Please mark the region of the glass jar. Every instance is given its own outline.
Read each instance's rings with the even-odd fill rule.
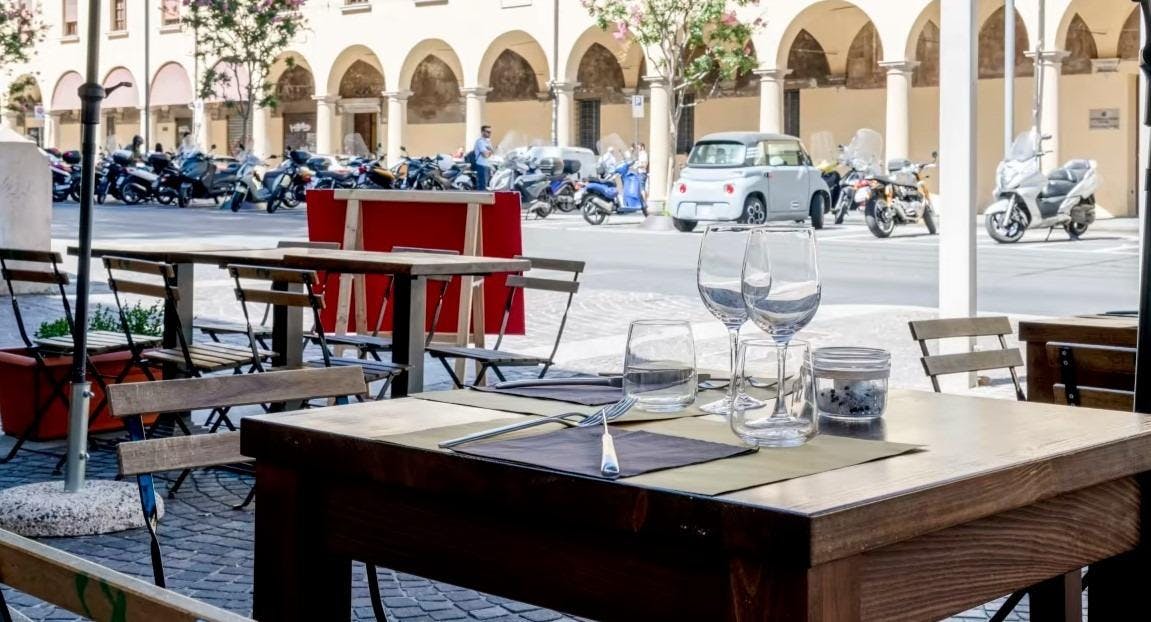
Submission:
[[[828,347],[815,350],[813,357],[817,407],[821,416],[844,421],[869,421],[882,417],[886,406],[890,373],[890,353],[882,349],[855,347]]]

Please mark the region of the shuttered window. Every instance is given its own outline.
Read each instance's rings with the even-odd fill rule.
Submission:
[[[78,15],[77,0],[63,0],[63,21],[62,34],[65,36],[74,36],[78,35]]]
[[[578,100],[578,134],[579,146],[592,150],[599,154],[600,124],[600,99]]]
[[[112,0],[111,5],[111,31],[116,32],[127,31],[126,10],[127,0]]]
[[[693,94],[684,95],[684,106],[681,112],[677,128],[676,154],[685,154],[689,153],[694,143],[695,115],[695,98]]]

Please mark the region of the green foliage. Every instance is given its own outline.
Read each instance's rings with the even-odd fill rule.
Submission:
[[[131,333],[137,335],[160,336],[163,332],[163,304],[158,302],[146,307],[138,302],[125,308],[125,316]],[[89,330],[96,331],[124,332],[118,313],[112,309],[98,304],[92,309],[89,319]],[[43,322],[35,332],[35,338],[44,339],[69,335],[70,331],[66,318],[59,318],[55,320]]]
[[[25,75],[12,82],[9,87],[6,108],[11,111],[21,114],[31,113],[40,102],[40,98],[35,79],[29,75]]]
[[[196,56],[205,70],[198,88],[201,97],[225,96],[227,105],[237,110],[243,120],[244,134],[242,141],[246,146],[253,107],[274,107],[276,103],[274,85],[267,80],[276,60],[306,27],[306,20],[300,10],[305,0],[184,0],[185,11],[183,23],[192,30],[197,41]]]
[[[38,4],[16,0],[0,0],[0,70],[13,64],[28,62],[35,45],[43,40],[46,26],[39,17],[42,13]]]

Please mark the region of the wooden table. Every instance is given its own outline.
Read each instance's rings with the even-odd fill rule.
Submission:
[[[222,267],[231,264],[278,266],[338,273],[395,275],[393,304],[393,362],[408,365],[408,371],[397,376],[392,384],[392,397],[406,397],[412,387],[422,391],[425,338],[426,276],[483,276],[498,272],[521,272],[531,268],[528,260],[419,253],[392,253],[296,248],[275,248],[257,249],[188,244],[162,247],[109,245],[95,245],[92,252],[94,258],[110,255],[172,263],[176,270],[176,286],[180,294],[177,314],[186,339],[191,340],[194,296],[194,264],[208,264]],[[272,350],[278,353],[272,364],[278,367],[297,367],[303,363],[303,316],[301,308],[273,308]],[[165,346],[177,347],[176,322],[165,320]],[[75,255],[76,249],[70,247],[69,252]]]
[[[505,413],[417,400],[396,400],[244,419],[242,452],[257,459],[254,617],[264,622],[348,619],[352,558],[598,620],[714,620],[883,621],[939,619],[1043,581],[1032,594],[1031,619],[1036,622],[1079,619],[1079,568],[1092,564],[1092,620],[1150,619],[1151,605],[1143,587],[1148,579],[1143,495],[1151,468],[1151,419],[1135,414],[1101,411],[1090,414],[1063,406],[894,390],[885,419],[877,427],[833,432],[925,445],[923,451],[711,498],[586,478],[380,442],[378,437],[510,415]]]
[[[1137,343],[1138,319],[1134,317],[1091,315],[1044,320],[1023,321],[1019,322],[1019,340],[1026,343],[1027,393],[1029,401],[1054,403],[1053,386],[1059,379],[1058,371],[1048,358],[1046,348],[1048,342],[1056,342],[1136,348]]]

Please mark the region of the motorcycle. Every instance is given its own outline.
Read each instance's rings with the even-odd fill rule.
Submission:
[[[80,199],[81,187],[81,152],[77,150],[64,151],[60,156],[64,163],[70,167],[69,185],[68,196],[78,203]]]
[[[157,177],[152,189],[152,193],[161,204],[168,205],[176,202],[179,193],[180,183],[180,168],[173,160],[171,155],[160,152],[154,152],[148,155],[146,161],[151,170]]]
[[[119,196],[123,202],[129,205],[134,205],[145,201],[153,195],[158,185],[159,176],[148,168],[133,162],[125,167],[120,180]]]
[[[855,194],[861,187],[861,183],[872,177],[882,174],[881,164],[883,151],[883,137],[877,132],[867,128],[858,130],[850,143],[845,147],[840,146],[838,164],[849,169],[838,182],[838,199],[833,196],[832,201],[836,224],[842,224],[850,210],[854,208],[862,209],[867,205],[855,200]],[[835,193],[835,187],[828,183],[828,187]]]
[[[104,204],[109,194],[118,200],[126,202],[121,192],[128,168],[134,164],[134,158],[130,150],[114,150],[109,158],[105,158],[102,164],[102,170],[95,187],[95,197],[98,204]]]
[[[180,168],[179,186],[176,199],[179,207],[186,208],[192,199],[203,198],[210,198],[218,203],[220,198],[232,193],[241,163],[231,163],[223,170],[219,170],[214,158],[198,150],[190,153],[181,161]]]
[[[382,159],[377,159],[363,163],[360,168],[360,173],[357,183],[357,187],[361,188],[376,189],[392,189],[396,187],[397,177],[396,173],[386,167]]]
[[[283,197],[290,189],[292,182],[292,175],[287,164],[267,171],[261,180],[257,174],[256,167],[263,166],[263,161],[253,154],[241,154],[239,168],[227,206],[234,212],[238,212],[245,202],[265,203],[267,213],[275,213],[280,205]]]
[[[49,160],[52,182],[52,196],[53,202],[61,202],[68,198],[71,188],[71,181],[73,174],[71,166],[55,155],[49,152],[44,152]]]
[[[646,182],[646,175],[635,170],[633,162],[624,161],[611,170],[601,170],[601,179],[589,179],[576,195],[576,200],[585,221],[593,225],[601,225],[611,214],[625,214],[639,212],[645,216],[649,215],[643,192]]]
[[[293,208],[305,201],[306,191],[314,178],[314,173],[307,165],[308,161],[312,159],[312,154],[306,151],[297,149],[285,152],[285,164],[290,164],[290,171],[292,178],[290,189],[284,196],[282,202],[285,207]]]
[[[889,238],[897,225],[917,224],[922,221],[931,235],[937,234],[937,221],[935,211],[925,179],[924,171],[936,166],[935,162],[914,163],[904,158],[889,162],[889,175],[872,175],[857,184],[855,202],[863,207],[868,228],[878,238]]]
[[[350,189],[356,187],[358,171],[352,170],[342,165],[332,166],[331,159],[324,157],[312,157],[306,161],[306,167],[314,172],[315,188],[320,189]]]
[[[1046,176],[1041,171],[1042,139],[1033,129],[1016,138],[1007,159],[1001,162],[997,170],[996,201],[985,211],[985,226],[990,237],[1000,243],[1013,243],[1020,240],[1028,228],[1049,228],[1048,237],[1055,227],[1062,226],[1072,240],[1080,238],[1095,220],[1096,192],[1101,182],[1094,160],[1072,160]]]

